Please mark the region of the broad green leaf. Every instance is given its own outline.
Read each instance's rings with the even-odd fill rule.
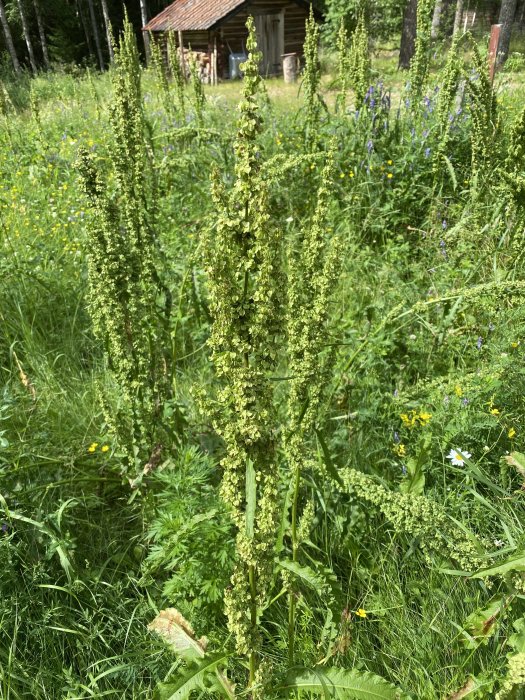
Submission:
[[[486,644],[496,630],[501,615],[506,609],[506,599],[500,595],[493,597],[484,609],[479,609],[470,614],[466,620],[464,626],[469,634],[469,640],[467,644],[468,648],[476,648],[481,644]]]
[[[512,647],[516,653],[525,653],[525,617],[522,617],[515,621],[514,620],[513,626],[516,632],[511,635],[508,639],[508,645]]]
[[[256,475],[253,463],[249,458],[246,464],[246,534],[248,538],[252,539],[254,535],[254,527],[257,499],[257,488]]]
[[[507,559],[502,563],[485,569],[481,569],[472,575],[472,578],[484,578],[497,575],[503,575],[512,571],[525,571],[525,553],[521,552],[521,553],[511,558]]]
[[[297,668],[290,669],[285,682],[276,689],[282,691],[300,690],[312,693],[327,700],[396,700],[403,697],[402,691],[384,679],[371,673],[358,671],[333,668],[319,669]]]
[[[155,694],[156,700],[189,700],[193,691],[203,691],[212,688],[223,697],[229,700],[235,697],[231,686],[222,684],[217,682],[216,671],[218,665],[225,662],[231,654],[228,653],[207,656],[191,666],[179,680],[174,682],[159,684]]]
[[[400,491],[403,493],[411,493],[415,495],[422,495],[424,491],[425,479],[423,468],[428,455],[428,451],[424,449],[420,451],[417,457],[408,458],[406,465],[407,471],[407,475],[400,485]]]
[[[335,600],[340,600],[342,594],[336,576],[333,571],[325,567],[320,570],[316,570],[309,566],[300,564],[288,559],[280,560],[279,564],[282,568],[290,572],[309,586],[315,589],[320,594],[327,588],[331,590]]]

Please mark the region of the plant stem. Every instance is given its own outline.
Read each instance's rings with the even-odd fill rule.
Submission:
[[[291,534],[292,540],[292,561],[297,561],[298,544],[297,539],[297,518],[299,491],[301,472],[300,468],[296,466],[295,473],[295,477],[294,492],[292,504],[292,530]],[[293,666],[294,662],[295,612],[295,593],[291,591],[289,597],[288,637],[288,651],[289,667]]]
[[[257,606],[255,576],[255,570],[253,565],[249,565],[250,604],[250,610],[252,630],[255,630],[257,626]],[[257,667],[257,659],[255,650],[251,650],[249,657],[249,689],[255,684],[255,678]]]

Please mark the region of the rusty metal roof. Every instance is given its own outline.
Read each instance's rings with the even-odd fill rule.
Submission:
[[[214,26],[218,21],[246,2],[246,0],[176,0],[143,27],[147,31],[166,31],[170,30],[181,31],[207,30]]]

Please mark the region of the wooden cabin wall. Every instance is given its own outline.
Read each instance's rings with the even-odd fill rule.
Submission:
[[[221,25],[217,31],[219,50],[222,55],[221,65],[227,66],[229,53],[241,53],[245,51],[247,35],[246,22],[250,14],[277,14],[284,9],[284,53],[290,53],[295,52],[302,56],[305,37],[305,23],[308,16],[308,11],[295,3],[289,3],[282,0],[252,0],[249,5],[235,14]]]
[[[213,40],[217,37],[219,77],[224,78],[228,77],[228,59],[230,53],[245,53],[247,36],[246,22],[250,14],[277,14],[284,10],[284,53],[291,53],[296,52],[299,56],[303,56],[303,46],[305,38],[305,23],[308,16],[308,9],[288,0],[251,0],[247,5],[227,19],[214,31],[183,31],[183,41],[186,49],[191,44],[193,51],[206,52],[213,52]]]

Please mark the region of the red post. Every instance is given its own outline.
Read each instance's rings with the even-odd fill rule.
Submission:
[[[500,33],[502,24],[495,24],[491,26],[491,30],[489,46],[489,73],[491,82],[493,82],[495,74],[497,56],[499,45]]]

